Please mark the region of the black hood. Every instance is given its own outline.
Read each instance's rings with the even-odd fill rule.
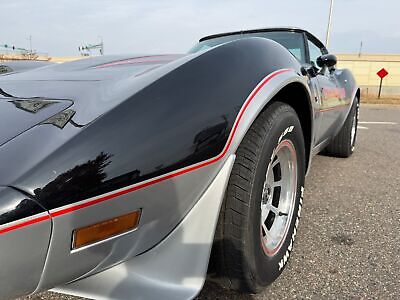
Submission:
[[[4,97],[11,101],[18,99],[70,99],[74,104],[72,108],[75,113],[73,119],[77,124],[85,125],[114,107],[145,86],[164,74],[158,71],[159,76],[154,76],[155,71],[168,64],[182,57],[182,55],[158,55],[156,56],[106,56],[84,59],[77,61],[54,65],[19,73],[5,74],[0,76],[0,88]]]
[[[6,98],[0,96],[0,146],[4,144],[19,134],[40,123],[51,121],[50,118],[63,111],[72,105],[72,101],[64,100],[55,100],[36,98],[32,99]]]

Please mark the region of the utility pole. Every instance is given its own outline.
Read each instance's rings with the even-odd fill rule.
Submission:
[[[100,40],[100,46],[101,44],[100,50],[100,54],[103,55],[104,55],[104,48],[103,37],[101,36],[99,36]]]
[[[326,42],[325,44],[328,49],[329,45],[330,35],[332,21],[333,9],[334,0],[330,0],[330,11],[329,15],[327,31],[326,38]]]
[[[29,48],[30,50],[29,49],[31,55],[32,53],[32,35],[30,35],[29,38]]]
[[[359,53],[359,57],[361,57],[363,45],[363,41],[361,41],[360,46]]]

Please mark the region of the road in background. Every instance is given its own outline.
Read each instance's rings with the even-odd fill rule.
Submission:
[[[359,299],[371,298],[400,299],[400,147],[400,106],[388,106],[364,105],[361,110],[360,121],[364,122],[358,132],[358,140],[355,153],[351,158],[343,159],[318,156],[314,158],[311,171],[306,180],[305,195],[301,221],[293,253],[287,267],[281,277],[260,295],[241,295],[234,292],[224,290],[212,283],[207,282],[198,299],[250,299],[254,300],[269,299]],[[78,299],[53,293],[42,293],[29,299]],[[375,122],[392,122],[393,124]]]

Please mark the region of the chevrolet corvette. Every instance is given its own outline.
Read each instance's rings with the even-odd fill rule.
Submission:
[[[211,35],[203,38],[185,55],[103,56],[14,73],[4,73],[0,78],[0,299],[7,299],[49,290],[96,299],[191,299],[199,293],[207,276],[228,288],[250,293],[259,292],[282,273],[293,250],[303,203],[304,181],[313,157],[320,152],[337,157],[348,157],[353,153],[356,140],[360,91],[350,71],[336,68],[337,60],[316,37],[304,30],[293,28],[269,28]]]

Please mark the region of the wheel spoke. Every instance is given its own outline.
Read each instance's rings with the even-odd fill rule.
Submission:
[[[265,227],[267,226],[264,226],[265,236],[264,236],[267,242],[272,242],[274,240],[272,236],[270,231]]]
[[[269,211],[272,211],[275,215],[279,215],[279,211],[278,208],[277,208],[271,204],[267,204],[266,207]]]
[[[261,223],[264,224],[268,216],[269,212],[269,211],[265,206],[263,209],[262,207],[261,216]]]
[[[272,239],[271,238],[270,232],[269,231],[265,224],[262,224],[262,227],[265,234],[264,237],[268,240]]]
[[[280,181],[276,181],[271,184],[271,187],[278,187],[282,186],[282,180],[278,180]]]
[[[276,156],[276,159],[272,162],[271,166],[271,170],[273,168],[278,164],[280,163],[278,162],[280,162],[278,158]]]

